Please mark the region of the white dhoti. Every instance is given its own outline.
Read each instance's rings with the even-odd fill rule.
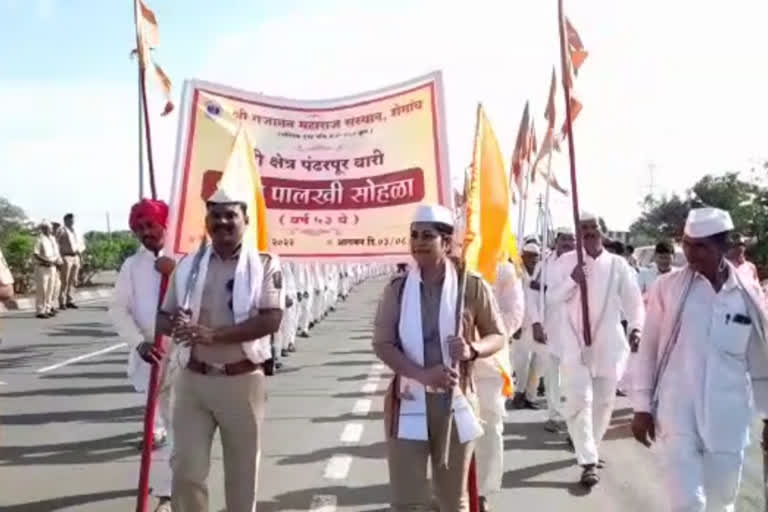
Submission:
[[[480,377],[476,379],[476,385],[479,407],[479,413],[484,432],[482,436],[475,441],[475,452],[477,468],[478,490],[482,497],[501,490],[503,471],[504,441],[503,436],[505,411],[504,398],[502,394],[503,382],[498,375],[494,377]]]
[[[307,298],[302,298],[301,302],[299,302],[299,312],[298,325],[299,329],[305,332],[309,332],[309,323],[313,320],[312,315],[313,309],[312,305],[314,297],[310,294]]]
[[[284,312],[280,327],[275,337],[275,348],[279,351],[286,350],[290,345],[294,343],[297,327],[299,312],[299,304],[294,302],[291,307],[284,310]]]
[[[606,377],[592,377],[586,367],[581,365],[570,365],[562,369],[566,380],[566,392],[567,400],[564,410],[569,432],[575,448],[578,465],[597,464],[599,460],[599,446],[610,424],[615,400],[616,388],[616,378]]]
[[[547,356],[544,356],[546,361],[545,380],[547,404],[548,408],[548,419],[555,421],[562,421],[563,419],[561,408],[562,395],[561,390],[561,375],[560,366],[561,362],[559,357],[551,353]]]
[[[672,435],[668,436],[660,435],[655,447],[662,467],[663,482],[669,502],[669,512],[734,512],[736,500],[741,480],[744,452],[732,453],[716,453],[705,451],[702,441],[693,436]]]
[[[325,311],[325,298],[324,291],[318,291],[314,296],[312,302],[312,320],[315,322],[319,322],[322,318]]]
[[[529,329],[524,331],[520,339],[513,342],[512,350],[513,352],[513,366],[516,378],[516,392],[525,393],[526,398],[531,401],[537,400],[537,385],[529,383],[530,377],[534,375],[540,377],[544,376],[546,368],[546,363],[549,358],[549,353],[546,345],[535,342],[533,339]]]

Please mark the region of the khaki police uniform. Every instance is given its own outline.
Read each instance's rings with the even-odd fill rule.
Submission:
[[[62,227],[57,239],[61,258],[63,262],[60,273],[61,281],[59,298],[59,305],[63,309],[69,304],[74,304],[74,293],[77,286],[80,267],[81,267],[81,254],[84,248],[81,245],[81,241],[76,233],[64,226]]]
[[[427,464],[431,459],[434,491],[442,512],[467,512],[469,508],[467,489],[469,467],[474,448],[474,442],[460,444],[455,427],[452,432],[448,469],[440,466],[448,414],[443,393],[427,393],[426,400],[429,441],[421,441],[397,439],[395,429],[399,399],[391,382],[385,401],[385,424],[387,428],[387,445],[393,512],[431,512],[432,493],[427,476]],[[467,279],[462,331],[468,342],[490,335],[504,333],[504,326],[490,287],[478,274],[469,273]],[[441,282],[421,284],[422,327],[424,336],[425,368],[442,363],[442,355],[440,346],[439,315],[442,286]],[[399,345],[398,327],[402,294],[406,276],[398,275],[392,279],[384,291],[376,314],[373,344]],[[460,386],[477,413],[477,400],[471,374],[472,363],[462,363]]]
[[[257,499],[257,487],[262,425],[265,411],[266,393],[266,380],[263,363],[257,364],[247,358],[240,343],[210,345],[194,345],[189,364],[181,370],[174,384],[172,417],[174,442],[171,464],[173,472],[172,501],[174,512],[205,512],[209,511],[207,477],[209,472],[211,445],[215,432],[219,428],[222,445],[227,510],[234,512],[246,512],[255,510]],[[203,289],[198,323],[215,329],[235,325],[232,303],[232,289],[239,252],[224,260],[212,251]],[[259,306],[251,312],[255,316],[260,310],[283,309],[282,277],[278,260],[263,252],[260,256],[264,271]],[[163,308],[165,312],[176,312],[178,308],[175,280],[171,279]],[[230,375],[212,374],[210,365],[223,365],[245,372]]]

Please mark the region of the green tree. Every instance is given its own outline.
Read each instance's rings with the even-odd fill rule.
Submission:
[[[27,293],[32,289],[34,268],[34,264],[32,256],[34,250],[35,238],[31,232],[19,228],[7,230],[4,234],[2,242],[2,251],[14,277],[14,284],[15,292],[21,294]]]
[[[753,170],[749,176],[731,172],[719,176],[707,175],[694,184],[685,197],[675,195],[659,198],[647,197],[643,204],[643,210],[640,216],[630,228],[633,239],[649,243],[661,239],[668,238],[680,241],[682,236],[686,218],[690,208],[705,206],[721,208],[730,212],[736,229],[744,235],[756,240],[749,250],[750,257],[765,273],[768,269],[768,190],[765,167],[761,171]]]

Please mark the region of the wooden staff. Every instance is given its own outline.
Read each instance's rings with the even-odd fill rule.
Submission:
[[[145,408],[144,421],[143,441],[136,509],[137,512],[146,512],[147,509],[149,478],[153,445],[153,435],[157,401],[159,392],[161,363],[151,365],[149,385],[147,396],[147,404]],[[161,352],[165,350],[164,336],[156,331],[153,345],[156,350]],[[160,308],[168,286],[168,277],[164,275],[161,281],[158,309]]]
[[[558,0],[558,20],[560,39],[561,62],[566,111],[566,127],[569,151],[571,188],[574,226],[576,235],[576,247],[577,261],[579,268],[583,270],[584,266],[582,231],[580,225],[580,212],[578,196],[578,188],[575,155],[575,148],[572,129],[570,79],[571,74],[569,64],[570,60],[567,55],[567,50],[563,12],[563,0]],[[586,280],[582,280],[579,284],[580,292],[584,340],[586,346],[592,346],[592,341]]]

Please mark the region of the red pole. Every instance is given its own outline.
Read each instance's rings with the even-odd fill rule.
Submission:
[[[151,369],[144,419],[143,442],[136,510],[136,512],[146,512],[149,489],[149,478],[153,445],[153,432],[160,381],[160,374],[161,364],[152,364]],[[168,285],[168,276],[163,276],[161,282],[159,304],[163,301]],[[164,336],[160,334],[155,334],[154,346],[163,352],[165,343]]]
[[[566,109],[566,121],[570,166],[570,172],[574,226],[576,234],[576,247],[577,261],[580,268],[584,268],[582,233],[580,226],[580,212],[578,196],[578,188],[575,157],[575,148],[573,136],[571,112],[570,70],[566,44],[563,11],[563,0],[558,0],[558,20],[560,40],[562,74]],[[592,342],[588,300],[586,281],[582,281],[579,285],[581,298],[584,339],[586,346],[591,346]]]
[[[469,468],[468,479],[469,510],[471,512],[479,512],[479,494],[477,480],[476,458],[474,453],[473,453]]]

